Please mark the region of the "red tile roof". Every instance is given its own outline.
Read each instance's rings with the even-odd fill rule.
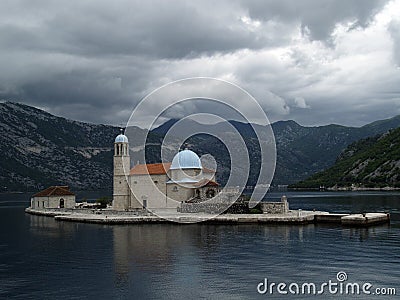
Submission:
[[[211,186],[218,187],[219,185],[218,183],[212,180],[204,179],[203,179],[198,182],[193,184],[194,187],[200,187]]]
[[[168,163],[164,163],[144,164],[138,164],[133,167],[130,171],[130,175],[148,175],[146,174],[153,175],[160,175],[165,174],[169,171],[171,164],[169,161]],[[207,168],[203,168],[203,172],[206,173],[215,173],[215,170],[212,170]]]
[[[40,197],[59,196],[63,196],[76,195],[70,191],[68,186],[51,186],[33,195],[32,197]]]
[[[139,164],[134,166],[130,171],[130,175],[146,175],[148,174],[153,175],[166,174],[168,171],[171,165],[171,163],[157,163],[153,164]]]
[[[204,167],[203,166],[203,171],[202,169],[203,173],[214,173],[217,171],[212,169],[211,169]]]

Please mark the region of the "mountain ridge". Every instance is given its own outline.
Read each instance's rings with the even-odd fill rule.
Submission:
[[[350,188],[354,189],[377,188],[400,188],[400,128],[396,128],[391,130],[384,134],[360,140],[348,146],[340,155],[333,166],[321,172],[315,174],[305,180],[295,184],[291,187],[298,188],[317,188],[321,186],[331,189]]]
[[[306,178],[315,173],[323,170],[333,165],[336,159],[345,148],[353,142],[379,133],[383,133],[390,129],[400,126],[400,115],[389,119],[376,121],[360,127],[351,127],[335,124],[324,125],[312,127],[305,127],[292,120],[275,122],[271,125],[274,133],[277,149],[277,166],[274,180],[274,184],[289,184],[294,183]],[[250,186],[257,180],[257,173],[260,167],[255,161],[260,158],[259,149],[256,144],[254,131],[251,129],[251,125],[234,121],[229,121],[242,135],[246,137],[246,144],[253,149],[253,164],[251,165],[250,180]],[[217,144],[217,140],[211,137],[207,138],[203,138],[196,141],[188,140],[189,144],[195,145],[200,154],[207,153],[209,145]],[[178,120],[170,120],[152,131],[165,134],[170,127],[174,125]],[[214,149],[214,155],[220,158],[224,165],[229,165],[229,152],[219,153]],[[195,122],[191,120],[190,123],[184,124],[180,127],[185,131],[190,132],[192,128],[188,128]],[[213,125],[203,125],[209,132]],[[197,123],[194,129],[199,130],[199,124]],[[263,127],[256,124],[255,126]],[[226,174],[223,177],[230,175]]]
[[[0,162],[0,190],[21,190],[26,189],[35,190],[51,184],[66,184],[78,189],[112,188],[112,159],[114,138],[119,132],[119,128],[111,125],[100,125],[65,119],[28,105],[12,102],[2,102],[0,106],[0,153],[3,158]],[[279,121],[272,124],[277,147],[277,167],[273,184],[284,184],[293,183],[303,179],[334,164],[336,158],[348,145],[357,140],[373,135],[377,132],[384,132],[391,128],[400,126],[400,115],[387,120],[381,120],[359,128],[336,125],[326,125],[319,127],[304,127],[293,121]],[[200,155],[209,153],[219,159],[218,180],[223,184],[229,174],[229,158],[223,146],[205,135],[192,137],[188,140],[190,147]],[[251,151],[251,172],[248,184],[253,185],[257,179],[259,152],[259,145],[250,124],[231,121],[234,127],[243,134],[246,144]],[[147,162],[160,162],[159,151],[164,133],[150,131],[148,136],[149,148]],[[147,134],[146,129],[134,128],[137,134]],[[137,141],[130,141],[131,148],[138,148]],[[136,158],[132,155],[132,162],[136,162]]]

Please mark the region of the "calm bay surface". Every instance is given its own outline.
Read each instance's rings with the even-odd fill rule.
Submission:
[[[348,277],[347,282],[372,283],[374,287],[396,288],[397,296],[358,295],[357,299],[387,299],[400,298],[400,192],[335,192],[287,192],[291,209],[322,210],[333,212],[362,212],[383,211],[391,213],[392,221],[390,225],[383,225],[367,228],[345,228],[335,225],[313,224],[302,226],[262,225],[222,225],[200,224],[184,225],[166,224],[120,225],[108,226],[92,224],[57,222],[53,218],[27,215],[23,209],[29,205],[29,194],[0,194],[0,298],[9,299],[240,299],[302,298],[300,295],[258,294],[257,285],[266,278],[271,282],[300,283],[313,281],[316,285],[335,279],[338,272],[345,272]],[[324,294],[318,298],[342,299],[355,296]],[[270,193],[266,198],[278,200],[283,193]],[[91,198],[97,195],[77,195]]]

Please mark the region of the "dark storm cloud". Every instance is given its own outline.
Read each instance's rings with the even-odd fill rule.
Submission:
[[[234,4],[215,4],[205,1],[197,4],[186,1],[151,1],[147,2],[139,1],[116,1],[112,3],[107,1],[73,1],[65,2],[61,5],[56,2],[42,1],[38,7],[30,7],[33,13],[38,14],[38,21],[29,26],[22,21],[3,25],[1,31],[1,40],[5,45],[41,51],[54,51],[72,54],[91,56],[114,55],[138,55],[153,56],[163,58],[178,58],[206,53],[212,53],[224,51],[233,51],[243,48],[259,48],[264,47],[266,43],[275,44],[277,38],[266,33],[249,31],[241,18],[245,13],[244,8]],[[21,20],[24,15],[31,15],[22,8]]]
[[[282,38],[276,38],[273,34],[250,32],[241,18],[244,13],[240,6],[215,5],[211,3],[194,4],[184,1],[169,2],[161,1],[144,2],[140,1],[66,1],[62,3],[51,1],[8,1],[3,4],[0,25],[0,53],[3,73],[0,77],[0,97],[9,100],[18,100],[48,108],[54,112],[62,111],[68,117],[82,118],[76,111],[68,112],[68,105],[85,103],[97,111],[111,103],[119,103],[120,108],[141,98],[151,82],[159,80],[165,74],[155,74],[155,69],[169,60],[234,51],[244,48],[261,48],[267,43],[271,44],[278,43]],[[83,120],[109,122],[114,122],[109,110],[94,116],[83,115]]]
[[[312,39],[321,40],[328,40],[336,24],[342,22],[349,22],[353,23],[353,27],[360,26],[367,26],[374,15],[389,1],[381,0],[348,0],[344,1],[330,0],[308,0],[298,1],[286,0],[276,1],[272,0],[260,1],[245,1],[249,8],[249,13],[251,17],[263,20],[277,19],[285,22],[300,22],[302,30],[309,30]]]
[[[279,1],[133,1],[129,0],[111,1],[51,1],[3,0],[0,12],[0,99],[23,102],[41,107],[69,118],[87,121],[118,124],[127,119],[133,106],[150,91],[169,81],[194,76],[209,76],[231,80],[249,90],[272,116],[272,120],[287,118],[307,119],[307,124],[320,123],[336,112],[330,102],[359,103],[367,93],[349,93],[352,87],[367,91],[375,97],[371,100],[371,107],[379,107],[379,98],[384,92],[391,91],[386,108],[391,107],[398,98],[398,91],[392,92],[399,75],[386,62],[387,39],[382,39],[382,49],[375,49],[380,42],[378,33],[369,43],[353,34],[343,34],[327,49],[313,41],[331,41],[336,38],[333,34],[340,24],[344,24],[345,30],[357,33],[359,29],[368,29],[376,13],[382,10],[385,1],[335,1],[331,0]],[[388,30],[397,50],[399,43],[398,21],[393,20]],[[348,111],[349,116],[357,113],[350,106],[334,105]],[[366,65],[359,54],[374,60]],[[360,82],[371,81],[366,89],[360,87]],[[362,74],[375,75],[376,82]],[[366,111],[365,120],[374,115]],[[399,62],[398,51],[392,54]]]

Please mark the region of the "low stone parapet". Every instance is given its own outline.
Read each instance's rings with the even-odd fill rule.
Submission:
[[[289,212],[289,206],[287,201],[283,201],[285,202],[262,202],[260,203],[260,207],[263,212],[263,213],[272,214],[284,214]]]
[[[201,203],[182,203],[180,208],[178,206],[178,212],[185,213],[209,213],[207,214],[223,213],[238,214],[249,213],[248,203],[234,203],[230,206],[226,203],[205,203],[199,202]]]
[[[149,216],[153,214],[151,212],[144,209],[133,209],[125,211],[118,211],[110,209],[106,209],[84,208],[62,208],[64,209],[56,208],[45,208],[35,209],[30,207],[25,209],[25,212],[30,214],[48,216],[66,215],[73,214],[98,215],[126,216]]]

